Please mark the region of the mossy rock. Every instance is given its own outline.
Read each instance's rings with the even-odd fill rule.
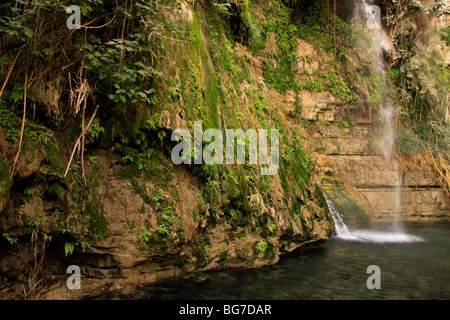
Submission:
[[[0,158],[0,213],[3,209],[3,208],[6,204],[9,198],[9,192],[11,187],[10,172],[10,171],[6,163]]]
[[[370,220],[366,213],[356,202],[345,190],[342,184],[337,180],[329,177],[325,177],[321,182],[321,186],[324,191],[330,198],[333,202],[336,209],[340,214],[346,225],[351,229],[356,229],[367,228],[370,224]]]

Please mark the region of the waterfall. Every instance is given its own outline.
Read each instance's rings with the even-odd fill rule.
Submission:
[[[371,71],[380,79],[381,85],[381,94],[383,97],[379,107],[380,121],[380,131],[378,143],[380,149],[387,168],[394,172],[394,197],[392,205],[393,216],[392,231],[396,233],[404,233],[404,229],[401,220],[401,175],[397,167],[397,163],[393,157],[393,153],[395,146],[395,109],[389,93],[389,87],[386,80],[386,67],[385,63],[384,52],[389,52],[393,49],[389,38],[381,26],[381,15],[379,7],[371,5],[370,1],[364,0],[357,0],[357,14],[362,17],[365,32],[372,40],[370,48],[358,48],[361,50],[367,50],[371,54],[372,64]]]
[[[424,241],[422,238],[402,233],[396,232],[386,232],[370,230],[350,230],[345,223],[343,218],[339,212],[336,208],[333,202],[326,192],[322,189],[323,194],[325,198],[326,202],[335,224],[335,238],[350,241],[364,242],[381,243],[403,243],[420,242]]]
[[[352,230],[351,226],[347,226],[342,215],[334,204],[333,201],[324,189],[320,186],[320,182],[317,182],[325,198],[326,202],[335,224],[335,232],[334,237],[340,239],[350,241],[381,243],[401,243],[420,242],[425,240],[418,237],[406,234],[400,221],[401,205],[401,190],[402,180],[394,158],[395,138],[395,109],[394,104],[389,94],[389,86],[386,79],[386,67],[385,63],[384,52],[389,52],[392,48],[389,38],[383,30],[381,26],[381,14],[379,8],[370,4],[367,0],[356,0],[356,12],[355,19],[363,24],[363,28],[372,41],[370,45],[365,44],[365,47],[359,48],[362,54],[369,55],[367,61],[370,61],[372,65],[370,69],[373,75],[379,79],[381,88],[379,94],[383,97],[378,102],[379,106],[380,126],[378,145],[387,168],[389,172],[394,172],[394,176],[389,180],[394,181],[394,198],[391,204],[394,218],[391,229],[383,231],[375,230]]]

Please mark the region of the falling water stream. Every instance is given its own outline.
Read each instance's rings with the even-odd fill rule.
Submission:
[[[424,241],[422,238],[404,233],[399,231],[398,229],[391,232],[371,230],[354,230],[350,231],[346,225],[341,215],[335,207],[333,203],[326,193],[324,191],[324,195],[331,214],[335,223],[335,237],[344,240],[378,243],[405,243],[420,242]]]
[[[382,27],[380,9],[376,6],[372,5],[370,0],[357,0],[357,15],[362,15],[362,19],[365,25],[366,34],[372,39],[371,44],[369,48],[357,48],[360,50],[367,50],[371,53],[372,63],[371,72],[377,76],[381,83],[381,90],[383,98],[379,106],[380,122],[380,132],[378,141],[378,145],[381,152],[387,168],[394,173],[394,203],[392,204],[393,212],[393,221],[390,229],[394,233],[399,235],[399,238],[406,238],[405,231],[401,222],[401,176],[394,158],[395,140],[395,107],[389,93],[389,87],[386,80],[386,67],[384,53],[390,52],[392,49],[389,39]]]
[[[393,207],[393,213],[394,219],[391,226],[388,231],[365,230],[354,230],[350,231],[329,196],[324,192],[327,203],[335,223],[335,236],[341,239],[355,241],[381,243],[407,243],[424,241],[419,237],[406,234],[400,218],[401,210],[401,182],[400,175],[397,173],[395,160],[393,157],[393,153],[395,146],[395,111],[394,106],[388,92],[388,86],[386,82],[386,68],[384,58],[384,52],[388,52],[390,48],[387,37],[382,28],[380,16],[378,16],[377,7],[372,5],[367,0],[357,0],[357,7],[356,14],[358,19],[362,18],[366,32],[372,40],[369,48],[359,48],[359,50],[366,49],[371,54],[372,60],[372,72],[377,74],[382,83],[382,90],[385,95],[380,107],[380,128],[379,147],[386,165],[391,171],[396,172],[395,177],[395,193]]]

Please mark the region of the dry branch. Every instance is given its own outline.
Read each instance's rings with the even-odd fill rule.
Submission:
[[[2,95],[5,87],[8,81],[15,64],[17,60],[19,55],[20,55],[20,49],[16,56],[8,72],[5,80],[0,91],[0,99]]]
[[[74,147],[68,164],[64,175],[65,178],[67,174],[70,166],[73,160],[74,155],[76,150],[80,145],[82,137],[84,133],[82,132],[76,141]],[[94,119],[99,108],[99,105],[97,105],[92,116],[91,116],[90,120],[86,126],[84,131],[87,131],[92,123]]]

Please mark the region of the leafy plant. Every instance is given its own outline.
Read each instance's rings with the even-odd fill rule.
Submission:
[[[88,159],[89,162],[93,164],[98,164],[98,161],[96,156],[90,156]]]
[[[450,27],[448,27],[442,30],[443,35],[442,33],[442,39],[446,42],[447,46],[450,46]]]
[[[101,133],[104,133],[105,131],[104,127],[101,126],[98,122],[99,121],[94,121],[90,126],[87,131],[86,133],[93,139],[95,139],[99,137]]]
[[[271,53],[270,57],[275,58],[277,62],[276,66],[265,65],[263,72],[267,83],[272,86],[280,92],[283,93],[290,89],[297,90],[298,86],[295,80],[296,71],[292,67],[293,63],[296,62],[297,35],[298,27],[291,23],[290,15],[290,11],[288,8],[281,4],[280,8],[273,7],[272,14],[274,19],[270,19],[264,26],[265,33],[274,33],[277,39],[276,43],[278,47],[277,53]]]
[[[305,82],[304,88],[309,91],[314,92],[320,92],[324,90],[324,89],[322,85],[319,81],[315,80],[309,80],[306,84]]]
[[[70,242],[66,242],[64,247],[65,251],[65,256],[69,256],[72,255],[75,248],[75,244]]]
[[[331,72],[323,76],[326,78],[326,83],[330,88],[331,92],[335,95],[339,97],[344,101],[351,103],[355,101],[356,100],[356,96],[355,92],[351,90],[347,84],[337,72]]]
[[[170,235],[170,231],[168,226],[165,224],[160,224],[158,227],[157,231],[159,234],[168,236]]]
[[[256,243],[255,248],[256,250],[261,253],[265,253],[267,249],[268,245],[264,240],[260,240]]]
[[[3,233],[3,236],[7,239],[10,244],[16,244],[18,240],[18,238],[16,237],[12,237],[8,234],[10,233],[5,233],[7,232]]]
[[[175,102],[175,103],[179,101],[181,96],[178,90],[174,89],[170,90],[170,96],[173,102]]]
[[[276,224],[272,224],[268,226],[268,229],[269,235],[274,236],[276,234],[277,226]]]
[[[156,191],[156,195],[152,198],[153,209],[154,207],[155,211],[159,211],[161,204],[161,200],[164,200],[163,194],[163,190],[161,188],[157,187]]]
[[[139,240],[140,238],[141,243],[148,242],[150,241],[151,237],[151,236],[150,232],[146,229],[144,228],[139,235]]]
[[[345,120],[343,120],[336,123],[337,128],[338,127],[341,128],[347,128],[349,125],[347,121]]]
[[[22,293],[19,293],[23,296],[24,300],[28,300],[29,298],[37,300],[39,298],[40,294],[39,292],[35,297],[34,292],[35,288],[36,289],[39,284],[44,278],[42,278],[36,281],[36,279],[34,275],[33,274],[29,274],[27,283],[28,287],[27,287],[24,285],[22,285],[23,291]]]

